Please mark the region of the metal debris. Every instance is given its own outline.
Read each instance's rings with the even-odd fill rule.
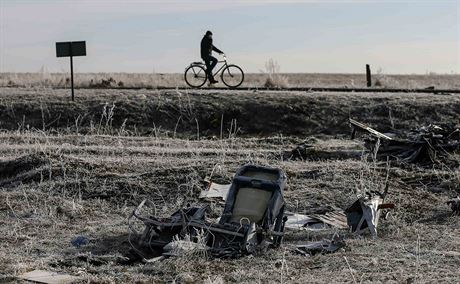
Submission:
[[[181,209],[172,214],[169,218],[157,218],[154,216],[142,216],[141,211],[148,201],[144,200],[133,212],[129,219],[130,240],[133,250],[145,259],[148,259],[154,256],[157,256],[163,252],[164,247],[173,241],[175,237],[180,236],[185,237],[186,235],[195,236],[196,232],[190,225],[193,223],[199,223],[204,222],[207,207],[198,208],[196,207]],[[135,225],[136,220],[143,222],[144,228],[142,232],[138,231],[138,229]],[[131,235],[136,239],[133,243],[131,240]]]
[[[447,205],[451,205],[450,206],[454,214],[459,215],[460,215],[460,196],[456,196],[458,197],[452,199],[447,202]]]
[[[276,247],[281,244],[286,220],[284,216],[284,199],[282,193],[286,184],[286,177],[283,170],[250,165],[241,167],[236,173],[226,198],[225,208],[222,215],[217,223],[208,221],[206,217],[207,207],[180,209],[168,218],[158,218],[154,216],[144,216],[140,214],[141,209],[147,202],[143,201],[130,216],[130,231],[134,241],[130,240],[134,250],[145,259],[160,255],[172,255],[170,247],[176,241],[185,239],[205,245],[210,256],[232,258],[252,253],[270,246]],[[136,220],[143,222],[144,228],[141,233],[134,224]]]
[[[285,224],[285,229],[298,230],[319,230],[326,229],[332,227],[340,229],[348,229],[347,220],[345,213],[341,211],[333,211],[331,212],[327,212],[323,214],[314,214],[306,215],[294,213],[286,212],[287,220]]]
[[[350,118],[349,121],[352,126],[352,139],[354,139],[356,132],[356,128],[366,131],[378,138],[380,138],[388,140],[393,140],[393,138],[389,137],[389,136],[379,132],[364,124]]]
[[[224,201],[226,201],[227,196],[231,186],[231,184],[219,184],[211,181],[210,183],[209,181],[209,187],[205,190],[201,191],[199,198],[202,199],[220,198]]]
[[[312,242],[302,245],[297,245],[295,251],[295,252],[299,253],[303,255],[310,256],[317,254],[333,253],[342,248],[346,246],[345,240],[343,236],[336,235],[331,239],[324,239],[320,241]]]
[[[345,230],[351,227],[351,231],[360,234],[368,230],[375,239],[381,209],[391,208],[395,205],[383,203],[388,190],[388,183],[383,193],[371,192],[360,198],[344,211],[338,210],[334,207],[318,208],[317,213],[308,215],[286,212],[283,193],[287,181],[283,170],[249,165],[239,169],[235,175],[231,185],[225,185],[209,182],[209,188],[200,194],[200,198],[221,198],[226,200],[223,212],[218,221],[207,218],[208,206],[183,208],[166,218],[160,218],[155,215],[141,215],[141,209],[150,202],[144,200],[133,212],[129,219],[130,242],[135,252],[146,262],[158,261],[168,257],[192,253],[199,253],[207,256],[223,258],[233,258],[264,251],[270,247],[278,247],[282,242],[285,228],[292,230],[319,230],[332,229]],[[305,255],[334,252],[345,245],[344,238],[336,235],[332,238],[296,246],[294,250]]]
[[[447,125],[442,127],[435,125],[431,125],[413,130],[406,134],[406,138],[394,138],[379,132],[367,126],[352,119],[349,119],[353,129],[352,135],[352,139],[354,139],[356,128],[367,132],[371,135],[365,139],[366,146],[371,152],[376,153],[378,157],[384,158],[388,157],[409,163],[432,164],[446,161],[455,162],[451,157],[450,153],[460,150],[460,129],[451,125]]]
[[[360,198],[356,201],[348,208],[345,211],[347,215],[347,220],[348,224],[351,228],[351,231],[358,234],[362,234],[368,230],[373,238],[377,237],[377,228],[379,220],[381,209],[389,209],[394,208],[394,204],[383,204],[386,193],[383,194],[379,192],[371,192],[366,194],[366,196]]]
[[[62,284],[71,283],[75,282],[78,278],[67,274],[63,274],[55,272],[42,270],[35,270],[23,274],[18,276],[18,278],[23,280],[37,282],[37,283],[56,284]]]

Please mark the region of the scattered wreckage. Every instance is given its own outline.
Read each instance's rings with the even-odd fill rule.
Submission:
[[[146,261],[154,261],[181,254],[185,251],[198,251],[212,257],[227,258],[234,258],[265,251],[268,248],[280,247],[286,230],[300,231],[305,230],[316,231],[334,228],[334,235],[330,238],[294,245],[293,251],[305,255],[334,252],[345,246],[346,231],[354,235],[369,233],[372,238],[377,238],[377,229],[382,210],[393,209],[395,205],[384,203],[388,190],[387,182],[383,193],[376,191],[366,192],[344,210],[336,209],[320,214],[306,215],[287,211],[283,195],[287,179],[285,173],[280,169],[250,165],[239,168],[230,184],[220,184],[207,179],[209,186],[201,192],[199,198],[207,200],[217,200],[224,204],[223,214],[217,219],[210,219],[207,215],[209,207],[191,207],[179,209],[169,217],[165,218],[142,214],[142,208],[150,202],[145,200],[135,209],[129,219],[130,242],[135,252]],[[369,134],[365,139],[365,145],[375,157],[393,158],[408,163],[437,163],[439,158],[448,158],[450,153],[460,149],[460,130],[452,128],[443,128],[431,125],[410,132],[406,138],[399,138],[392,134],[381,133],[355,120],[349,119],[353,129],[352,136],[353,140],[357,130],[365,131]],[[290,159],[310,153],[307,147],[288,152]],[[455,214],[460,214],[460,197],[447,202]],[[136,220],[142,226],[135,226]],[[350,151],[352,157],[356,154]]]
[[[209,180],[209,187],[200,194],[200,198],[208,199],[215,198],[225,201],[223,212],[218,221],[207,218],[208,206],[200,207],[192,207],[180,209],[167,218],[159,218],[155,216],[142,214],[142,208],[150,203],[145,200],[134,210],[129,219],[130,242],[134,251],[145,260],[150,259],[158,260],[191,250],[204,252],[207,256],[223,258],[234,258],[265,251],[266,249],[279,247],[282,241],[285,230],[321,230],[327,228],[346,230],[350,228],[352,233],[361,234],[368,229],[372,236],[376,237],[380,208],[393,208],[383,204],[384,194],[360,198],[345,211],[337,210],[320,214],[305,215],[296,213],[286,212],[283,191],[286,185],[286,176],[283,170],[251,165],[247,165],[240,168],[236,173],[231,184],[225,185],[214,183]],[[305,254],[327,253],[336,251],[346,245],[344,235],[334,234],[333,238],[294,246],[293,250],[298,253]],[[143,225],[143,230],[135,225],[136,221]]]
[[[145,202],[141,203],[131,216],[131,221],[135,218],[142,221],[145,225],[144,232],[138,232],[130,221],[130,232],[136,237],[137,241],[133,248],[141,254],[158,255],[164,253],[164,248],[176,238],[182,239],[187,236],[193,241],[201,240],[208,249],[209,254],[216,257],[231,258],[251,253],[269,246],[276,247],[280,245],[283,237],[284,225],[286,221],[284,214],[285,203],[282,192],[286,184],[286,176],[284,172],[278,169],[267,168],[249,165],[243,167],[238,170],[228,191],[224,211],[218,222],[209,222],[206,218],[207,207],[180,209],[169,218],[159,219],[154,216],[143,216],[139,213]]]
[[[384,209],[394,209],[394,204],[387,204],[383,203],[385,198],[387,194],[387,186],[384,193],[376,191],[368,192],[365,196],[361,197],[350,206],[345,211],[347,215],[347,222],[350,227],[352,232],[359,234],[369,231],[372,237],[375,238],[377,237],[377,228],[380,216],[381,210]]]
[[[217,220],[208,218],[209,206],[181,208],[167,218],[141,214],[142,208],[150,202],[144,200],[134,211],[130,217],[130,241],[135,252],[145,259],[155,260],[177,255],[190,250],[204,252],[207,256],[223,258],[234,258],[265,251],[268,247],[275,248],[281,245],[286,230],[323,230],[333,228],[335,232],[332,238],[295,245],[292,251],[306,255],[334,252],[345,246],[345,233],[337,234],[338,230],[347,231],[355,235],[370,234],[372,238],[377,238],[377,228],[382,210],[393,209],[395,205],[384,203],[388,190],[388,182],[383,193],[376,191],[367,192],[344,210],[337,209],[321,214],[303,214],[287,212],[283,194],[287,179],[285,173],[279,169],[248,165],[240,168],[236,173],[231,184],[218,184],[209,179],[209,187],[200,193],[199,199],[216,199],[224,203],[223,213]],[[358,130],[364,131],[370,134],[365,140],[366,146],[375,157],[387,157],[410,163],[436,163],[440,157],[447,158],[450,152],[460,149],[460,131],[456,129],[446,129],[435,126],[426,127],[410,132],[407,138],[398,138],[394,135],[381,133],[357,121],[349,119],[353,128],[352,139]],[[455,214],[460,214],[460,197],[448,202]],[[291,158],[308,150],[302,148],[288,153]],[[133,225],[136,221],[140,221],[142,229]]]
[[[398,161],[408,163],[415,163],[420,165],[447,164],[455,166],[459,166],[459,160],[451,154],[460,152],[460,129],[451,125],[447,125],[442,127],[435,125],[430,125],[413,130],[408,133],[405,138],[401,138],[389,133],[382,133],[364,124],[350,118],[349,121],[352,128],[352,138],[354,140],[357,130],[367,132],[369,135],[364,139],[366,148],[373,154],[375,158],[395,159]],[[460,215],[460,196],[447,202],[454,214]],[[421,182],[418,178],[416,181]]]
[[[387,157],[408,163],[429,164],[444,162],[450,162],[459,163],[451,159],[451,153],[460,150],[460,129],[450,125],[441,127],[436,125],[431,125],[413,130],[408,133],[405,138],[396,137],[394,134],[387,134],[381,133],[364,124],[350,118],[349,121],[352,128],[352,139],[354,139],[357,130],[366,132],[370,135],[364,139],[365,145],[371,152],[376,154],[376,157],[387,158]]]
[[[364,153],[370,153],[374,159],[388,159],[395,160],[404,163],[409,163],[421,165],[444,164],[451,166],[456,166],[460,165],[458,157],[453,154],[460,154],[460,128],[456,127],[452,124],[447,124],[442,126],[432,125],[417,128],[407,132],[399,131],[395,130],[394,133],[382,133],[372,128],[365,124],[350,118],[349,123],[352,130],[351,139],[354,140],[358,132],[365,132],[364,141],[364,147],[355,145],[350,145],[346,147],[321,149],[313,138],[310,138],[297,145],[293,150],[283,152],[283,158],[286,160],[295,160],[340,159],[346,159],[361,158]]]

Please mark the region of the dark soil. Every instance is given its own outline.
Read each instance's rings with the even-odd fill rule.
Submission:
[[[68,90],[44,90],[2,88],[0,92],[0,129],[13,130],[30,128],[54,132],[66,132],[117,134],[124,132],[136,135],[156,135],[160,133],[178,137],[227,137],[232,135],[245,136],[272,136],[276,135],[293,136],[328,135],[341,136],[350,134],[348,121],[350,117],[367,124],[383,132],[401,129],[411,129],[421,125],[449,123],[458,123],[460,115],[460,96],[450,95],[408,94],[373,94],[282,92],[206,91],[181,91],[77,90],[76,102],[69,101]]]

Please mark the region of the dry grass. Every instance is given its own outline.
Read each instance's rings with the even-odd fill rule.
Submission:
[[[269,88],[285,88],[289,87],[288,78],[286,75],[281,75],[280,72],[280,66],[275,60],[271,59],[270,60],[266,62],[265,66],[267,74],[267,78],[264,84],[264,87]]]
[[[365,74],[344,74],[292,73],[280,73],[279,67],[274,60],[267,62],[266,72],[245,74],[245,80],[242,87],[264,87],[267,82],[272,86],[305,87],[366,87],[366,81]],[[140,73],[77,73],[74,78],[76,87],[90,87],[94,88],[115,87],[155,88],[160,87],[187,87],[182,74]],[[373,77],[374,84],[378,81],[378,85],[391,88],[424,88],[432,86],[438,89],[460,89],[460,75],[440,75],[436,74],[416,75],[397,75],[387,74],[377,69]],[[42,72],[40,73],[0,73],[0,87],[32,87],[49,88],[53,87],[70,88],[70,73],[48,73]],[[220,82],[217,87],[225,87]]]
[[[68,102],[68,93],[64,90],[7,89],[0,89],[1,124],[0,141],[0,232],[0,282],[13,282],[16,275],[35,269],[45,269],[79,275],[82,283],[149,283],[153,282],[214,283],[238,282],[247,283],[353,283],[370,283],[381,282],[408,283],[459,282],[460,246],[460,218],[451,215],[445,201],[460,193],[459,183],[460,169],[441,166],[430,168],[391,165],[389,172],[390,189],[387,201],[397,204],[388,219],[380,221],[379,236],[376,240],[350,236],[345,249],[333,254],[306,257],[295,254],[290,249],[292,245],[318,239],[333,233],[288,232],[282,247],[262,255],[232,260],[210,260],[199,250],[179,257],[152,263],[121,264],[129,248],[127,218],[132,210],[144,199],[152,200],[159,215],[167,216],[186,204],[201,205],[198,194],[205,185],[203,179],[214,170],[214,179],[220,182],[229,182],[237,168],[248,163],[279,167],[286,171],[289,180],[285,196],[289,211],[309,213],[330,206],[344,209],[363,191],[382,188],[386,177],[386,164],[366,159],[332,156],[328,158],[312,157],[296,161],[284,159],[284,151],[292,149],[307,136],[319,152],[336,152],[341,149],[358,150],[363,148],[362,143],[337,137],[336,133],[348,134],[348,126],[338,122],[357,115],[374,125],[388,125],[388,105],[391,105],[393,123],[398,128],[406,129],[412,125],[438,121],[449,122],[458,119],[459,99],[454,96],[394,94],[336,94],[248,92],[175,92],[96,90],[80,91],[75,103]],[[85,236],[90,243],[79,248],[72,246],[71,241],[76,236]],[[223,207],[213,201],[211,217],[219,217]],[[214,132],[207,132],[205,122],[217,118]],[[260,129],[276,128],[276,132],[264,136]],[[295,128],[308,130],[298,137],[292,134]],[[323,133],[319,139],[312,139],[308,133]],[[260,115],[263,120],[254,120],[254,112],[271,115]],[[162,113],[162,119],[152,119],[151,113]],[[285,116],[275,120],[276,111]],[[179,118],[189,124],[178,125]],[[282,129],[291,135],[279,135]],[[251,117],[237,116],[248,112]],[[224,112],[226,123],[220,123]]]
[[[390,193],[387,201],[396,203],[397,207],[387,220],[382,220],[378,239],[351,238],[346,249],[331,255],[321,255],[308,258],[294,254],[289,249],[290,245],[320,238],[314,233],[288,233],[283,246],[264,255],[233,260],[207,260],[202,253],[194,253],[156,263],[125,265],[119,263],[129,248],[127,241],[127,216],[142,199],[147,198],[155,203],[159,215],[168,216],[177,208],[190,203],[199,205],[198,194],[205,184],[201,181],[217,165],[216,178],[228,182],[238,166],[249,163],[281,167],[287,172],[289,181],[285,195],[290,211],[311,212],[318,207],[332,206],[344,209],[354,199],[360,182],[372,180],[366,187],[378,187],[385,178],[385,170],[376,170],[374,163],[359,159],[288,161],[282,159],[282,152],[293,147],[291,141],[278,137],[267,139],[234,139],[196,141],[155,137],[141,137],[94,135],[49,135],[34,131],[16,132],[5,132],[0,135],[0,154],[3,161],[33,155],[44,161],[40,168],[25,169],[29,177],[19,170],[16,174],[17,182],[3,187],[1,192],[0,227],[2,232],[0,249],[1,269],[5,281],[25,271],[36,269],[47,269],[79,275],[83,282],[125,283],[130,282],[171,281],[219,283],[232,282],[337,283],[351,282],[351,274],[359,282],[412,282],[423,283],[460,281],[458,270],[460,259],[459,245],[460,221],[459,217],[450,217],[449,209],[443,202],[459,192],[447,187],[440,191],[436,183],[429,187],[405,183],[403,179],[415,175],[417,171],[395,167],[390,168]],[[347,146],[347,140],[320,140],[317,146],[335,148]],[[70,239],[80,235],[87,237],[90,244],[78,248],[71,246]],[[439,176],[441,169],[424,170],[425,175]],[[214,216],[218,216],[222,207],[213,204]],[[459,177],[460,169],[450,169],[451,176]],[[357,147],[355,141],[347,147]]]
[[[348,136],[350,132],[348,118],[352,117],[383,132],[398,129],[408,129],[430,124],[459,123],[460,111],[460,96],[454,95],[411,94],[339,93],[289,92],[233,91],[192,90],[180,92],[175,91],[135,90],[77,90],[75,103],[69,100],[69,90],[5,88],[0,88],[0,129],[11,130],[37,129],[49,133],[69,133],[156,136],[166,133],[170,137],[216,138],[234,136],[274,136],[278,135],[303,137],[314,135]]]

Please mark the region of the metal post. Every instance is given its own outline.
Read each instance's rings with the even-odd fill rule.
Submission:
[[[74,86],[73,71],[73,56],[70,56],[70,60],[71,72],[71,87],[72,101],[74,101]]]
[[[372,85],[371,73],[370,66],[369,64],[366,64],[366,73],[367,87],[371,87]]]
[[[70,59],[71,75],[71,87],[72,101],[74,101],[74,87],[73,70],[73,57],[72,48],[72,44],[71,42],[69,43],[70,47],[69,45],[70,53]]]

